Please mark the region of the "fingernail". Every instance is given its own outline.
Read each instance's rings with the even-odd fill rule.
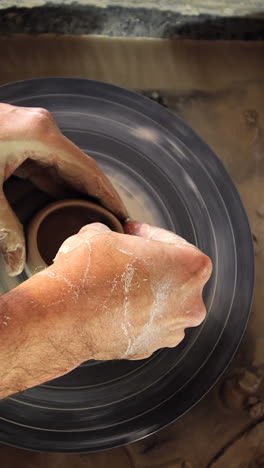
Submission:
[[[134,221],[130,220],[126,222],[124,226],[125,233],[133,235],[137,235],[137,234],[139,231],[142,224],[136,221]]]

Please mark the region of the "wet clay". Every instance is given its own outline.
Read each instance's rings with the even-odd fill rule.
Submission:
[[[116,231],[115,223],[105,215],[95,209],[90,208],[69,206],[70,207],[63,207],[51,213],[44,219],[39,228],[37,238],[38,247],[40,254],[47,265],[51,265],[56,254],[63,242],[69,237],[75,234],[85,225],[96,222],[102,223],[108,226],[111,230]]]

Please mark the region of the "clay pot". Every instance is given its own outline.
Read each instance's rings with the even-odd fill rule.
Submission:
[[[26,268],[25,268],[29,277],[53,263],[54,257],[65,239],[75,234],[85,225],[96,222],[102,223],[108,226],[111,230],[122,233],[124,232],[122,225],[116,217],[110,212],[104,208],[92,202],[76,199],[66,200],[56,202],[49,205],[37,213],[31,222],[28,228],[27,239],[27,250],[28,254]]]

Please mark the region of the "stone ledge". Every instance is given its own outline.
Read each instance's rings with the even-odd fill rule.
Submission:
[[[52,0],[48,2],[41,0],[19,0],[19,7],[10,7],[16,1],[0,0],[0,30],[2,34],[23,33],[89,34],[123,37],[174,38],[209,39],[229,39],[260,40],[264,39],[263,15],[264,11],[264,2],[248,2],[253,10],[252,5],[258,6],[258,14],[237,16],[229,9],[220,9],[222,15],[225,11],[227,16],[209,14],[209,6],[206,14],[201,12],[206,10],[205,6],[211,2],[203,1],[191,1],[191,5],[204,5],[204,8],[194,9],[190,7],[187,14],[183,14],[183,2],[179,0],[176,5],[174,0],[157,1],[154,9],[150,7],[155,3],[149,0],[141,2],[137,0],[133,2],[133,7],[129,7],[131,1],[121,3],[121,0],[96,2],[91,0],[81,0],[74,2],[67,0]],[[241,1],[235,0],[233,4],[239,6],[242,13]],[[217,2],[218,5],[224,4],[225,0]]]
[[[264,13],[264,5],[262,0],[231,0],[218,0],[216,3],[215,0],[190,0],[186,2],[186,0],[79,0],[75,1],[71,0],[11,0],[0,0],[0,9],[13,8],[18,6],[21,8],[29,8],[49,6],[67,6],[72,5],[102,8],[106,9],[110,7],[135,8],[140,8],[157,9],[160,11],[169,11],[183,15],[189,15],[193,16],[203,14],[217,16],[241,16]]]

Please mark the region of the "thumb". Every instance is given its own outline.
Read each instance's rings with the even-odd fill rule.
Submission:
[[[61,246],[54,260],[54,263],[58,259],[61,254],[66,254],[72,251],[78,247],[82,244],[88,241],[93,237],[97,235],[110,233],[111,231],[106,225],[99,223],[92,223],[83,227],[82,227],[80,231],[76,234],[66,239]]]
[[[21,273],[24,267],[25,261],[25,243],[23,227],[9,205],[2,190],[0,190],[0,251],[3,255],[4,262],[7,274],[10,276],[15,276]]]
[[[82,234],[85,239],[90,239],[96,235],[102,234],[106,234],[112,231],[111,230],[111,229],[105,225],[101,223],[92,223],[82,227],[79,232],[79,234]]]

